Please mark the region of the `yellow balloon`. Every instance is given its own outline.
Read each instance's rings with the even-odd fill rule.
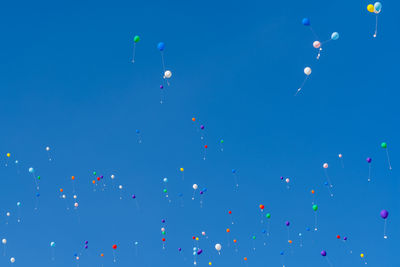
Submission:
[[[180,171],[183,172],[184,170],[184,168],[180,168]]]
[[[367,10],[372,13],[375,11],[374,5],[370,4],[367,6]]]
[[[361,258],[364,258],[364,254],[362,252],[360,255]]]
[[[12,155],[9,153],[7,153],[7,157],[10,157]]]
[[[210,261],[209,263],[210,267],[212,264]]]
[[[200,238],[196,237],[196,241],[200,240],[198,239]]]

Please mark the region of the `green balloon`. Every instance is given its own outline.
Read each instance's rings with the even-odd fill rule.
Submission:
[[[37,177],[40,181],[41,177],[40,176]]]
[[[220,143],[224,143],[224,140],[222,139],[221,138]]]
[[[96,171],[95,172],[94,170],[93,175],[96,175]]]
[[[167,189],[164,189],[163,192],[166,193],[167,193]]]
[[[136,43],[140,41],[140,37],[137,35],[135,36],[134,37],[134,42]]]
[[[164,231],[162,231],[162,234],[165,235],[167,233]]]
[[[317,211],[318,210],[318,206],[317,205],[313,205],[312,207],[314,211]]]
[[[382,148],[386,149],[387,147],[387,143],[386,142],[382,142],[381,145]]]
[[[266,216],[266,218],[270,219],[271,218],[271,214],[269,213],[267,213]]]
[[[252,239],[255,240],[256,238],[256,236],[253,236]]]

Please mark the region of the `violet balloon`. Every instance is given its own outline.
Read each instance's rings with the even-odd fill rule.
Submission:
[[[388,219],[387,218],[389,214],[387,210],[383,210],[380,212],[380,216],[384,219]]]
[[[365,160],[369,163],[371,163],[372,159],[369,157]]]
[[[321,256],[325,257],[326,255],[327,257],[327,252],[324,250],[321,251]]]

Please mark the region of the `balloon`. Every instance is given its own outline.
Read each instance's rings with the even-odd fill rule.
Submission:
[[[201,124],[200,129],[204,130],[204,128],[205,128],[203,124],[202,126]]]
[[[364,258],[365,255],[362,253],[360,255],[361,258]]]
[[[55,245],[55,242],[51,242],[50,245],[51,247],[55,247],[56,243]]]
[[[304,72],[308,77],[310,75],[312,71],[310,67],[306,67],[304,70]]]
[[[369,163],[371,163],[372,159],[369,157],[365,160]]]
[[[219,252],[222,248],[221,244],[218,243],[215,245],[215,249]]]
[[[134,37],[134,42],[136,43],[140,41],[140,37],[137,35],[135,36]]]
[[[180,168],[180,171],[183,172],[184,170],[184,168]]]
[[[318,210],[318,206],[317,205],[313,205],[312,207],[314,211],[317,211]]]
[[[321,251],[321,256],[325,257],[326,255],[327,257],[327,252],[324,250]]]
[[[338,157],[341,158],[342,158],[342,154],[339,154]]]
[[[21,202],[17,202],[17,205],[18,207],[21,206]]]
[[[285,224],[286,226],[290,226],[290,222],[288,221],[286,221]]]
[[[167,183],[168,181],[168,179],[167,178],[163,178],[163,182]]]
[[[48,145],[46,148],[46,151],[50,151],[50,147]]]
[[[302,23],[302,24],[306,26],[310,26],[310,19],[306,18],[303,18]]]
[[[12,155],[9,153],[7,153],[7,157],[10,157]]]
[[[165,44],[163,42],[159,42],[161,43],[158,43],[157,48],[161,51],[163,51],[165,48]]]
[[[14,263],[15,262],[15,258],[13,257],[11,257],[10,260],[11,263]]]
[[[382,148],[386,149],[387,147],[387,143],[386,142],[382,142],[381,145]]]
[[[114,250],[117,249],[117,245],[115,243],[112,247]]]
[[[318,41],[314,41],[313,46],[313,47],[317,49],[321,47],[321,43]]]
[[[30,167],[29,170],[30,173],[34,173],[34,168]]]
[[[115,177],[115,175],[113,173],[111,176],[111,179],[114,179]]]
[[[193,189],[196,190],[198,189],[198,185],[197,184],[193,184]]]
[[[337,239],[340,239],[340,235],[337,235]]]
[[[331,36],[331,39],[334,40],[338,40],[339,38],[339,33],[337,32],[333,32]]]
[[[6,239],[2,239],[2,244],[6,245],[5,244],[7,243],[7,240]]]
[[[261,204],[259,207],[262,211],[264,209],[264,205]]]
[[[286,183],[289,183],[290,181],[289,177],[288,179],[287,177],[285,180]]]
[[[380,212],[380,216],[384,219],[388,219],[387,218],[389,214],[387,210],[383,210]]]
[[[374,11],[376,14],[380,13],[382,8],[382,4],[380,2],[376,2],[374,5]]]
[[[266,218],[270,219],[271,218],[271,214],[269,213],[267,213],[266,216]]]
[[[324,163],[323,166],[323,168],[327,169],[328,167],[328,163]]]
[[[367,10],[372,13],[375,11],[374,5],[370,4],[367,6]]]

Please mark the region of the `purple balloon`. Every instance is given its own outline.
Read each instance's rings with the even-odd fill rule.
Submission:
[[[88,245],[85,245],[85,249],[89,248],[88,247]]]
[[[178,251],[181,252],[183,250],[180,248],[178,248]]]
[[[286,226],[289,226],[290,224],[289,220],[288,222],[287,220],[285,223]]]
[[[164,88],[163,85],[160,85],[160,89],[163,89]]]
[[[369,163],[371,163],[372,159],[369,157],[365,160]]]
[[[324,250],[321,251],[321,256],[325,257],[327,254],[328,253]]]
[[[88,241],[85,241],[85,244],[88,244]]]
[[[280,179],[283,180],[284,178],[285,177],[281,176]]]
[[[383,210],[380,212],[380,216],[384,219],[386,219],[387,218],[389,214],[387,210]]]
[[[165,223],[165,219],[162,219],[162,223]]]
[[[199,255],[203,252],[202,249],[199,249],[197,252],[198,256]]]
[[[134,199],[137,197],[133,194],[132,197]]]
[[[201,196],[204,192],[202,191],[200,191]]]
[[[199,127],[203,130],[205,128],[204,125],[202,125]]]
[[[345,237],[342,239],[346,241],[347,239],[347,237]]]

